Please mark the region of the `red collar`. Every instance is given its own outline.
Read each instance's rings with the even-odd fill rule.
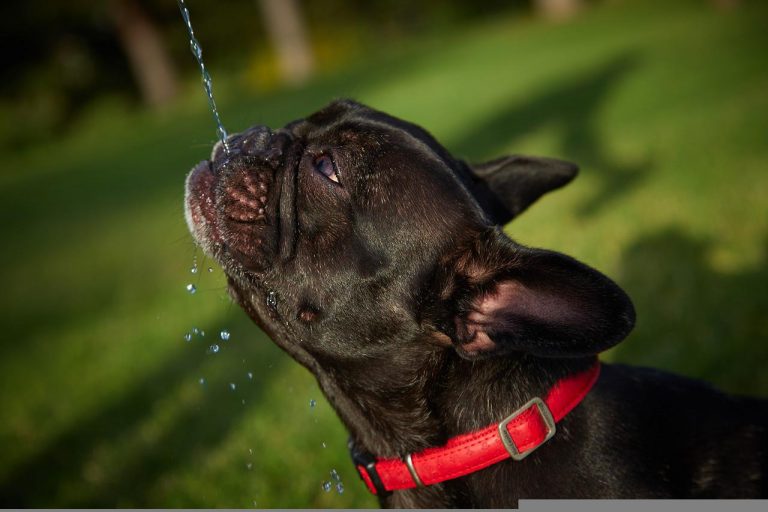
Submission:
[[[556,424],[586,396],[598,378],[601,365],[597,362],[589,370],[559,380],[549,392],[544,400],[538,397],[532,399],[499,423],[490,425],[480,430],[451,438],[444,446],[426,449],[402,458],[376,459],[355,453],[355,462],[357,469],[368,488],[373,494],[384,495],[392,491],[429,485],[464,476],[509,458],[520,460],[530,454],[555,434]]]

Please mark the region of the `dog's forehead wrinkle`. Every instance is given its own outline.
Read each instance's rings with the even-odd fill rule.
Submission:
[[[405,142],[413,148],[419,150],[420,156],[429,158],[444,165],[447,164],[445,154],[440,154],[433,145],[416,136],[404,127],[396,125],[391,122],[367,118],[364,122],[367,126],[381,130],[382,134],[385,138],[384,142],[392,143],[388,138],[389,133],[394,132],[399,134],[400,141]]]

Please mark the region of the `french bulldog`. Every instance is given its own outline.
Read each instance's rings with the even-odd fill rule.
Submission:
[[[768,408],[765,401],[725,395],[706,384],[650,369],[603,363],[556,424],[544,399],[524,411],[529,421],[541,423],[545,436],[523,454],[519,441],[493,429],[504,419],[521,420],[524,403],[560,393],[573,380],[597,367],[596,354],[622,341],[634,326],[635,314],[629,297],[608,277],[564,254],[522,246],[506,236],[500,228],[544,194],[568,183],[577,173],[576,165],[553,159],[510,155],[474,166],[454,157],[423,128],[345,99],[274,131],[258,125],[215,146],[210,160],[199,163],[186,178],[185,215],[194,240],[224,269],[232,298],[286,352],[312,373],[351,436],[356,468],[384,507],[512,507],[525,498],[755,498],[768,496]],[[429,457],[489,427],[488,450],[507,450],[500,459],[464,469],[462,460],[444,459],[428,468]],[[445,464],[462,466],[456,472],[435,476]]]

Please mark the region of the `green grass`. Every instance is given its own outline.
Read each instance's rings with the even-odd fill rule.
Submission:
[[[135,114],[105,103],[62,140],[5,157],[0,177],[0,220],[3,226],[0,368],[0,504],[22,506],[347,507],[374,506],[347,459],[344,432],[310,375],[278,350],[226,299],[221,272],[210,273],[187,233],[181,207],[183,175],[194,163],[208,155],[214,131],[197,83],[187,99],[166,115]],[[732,12],[718,13],[701,2],[634,2],[597,8],[564,26],[507,17],[405,45],[303,88],[257,97],[222,76],[216,84],[225,123],[232,132],[257,122],[278,125],[314,110],[333,97],[350,96],[424,125],[457,154],[477,160],[512,151],[563,157],[580,163],[583,172],[571,186],[548,197],[505,229],[520,242],[567,252],[612,276],[634,297],[639,321],[633,334],[604,358],[660,367],[711,381],[728,391],[768,396],[768,261],[768,86],[766,4],[753,1]],[[320,489],[333,467],[341,474],[346,490],[342,495]],[[205,353],[222,327],[233,333],[217,355]],[[182,336],[195,325],[207,334],[187,344]],[[195,253],[204,272],[194,276],[188,273]],[[187,282],[198,283],[197,295],[184,292]]]

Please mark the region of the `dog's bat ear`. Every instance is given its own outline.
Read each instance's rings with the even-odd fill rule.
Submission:
[[[453,317],[444,322],[446,333],[461,356],[472,358],[514,352],[524,352],[543,357],[573,357],[599,353],[623,340],[634,326],[635,313],[631,301],[621,288],[604,275],[568,256],[551,251],[523,247],[506,238],[498,229],[481,234],[452,264],[451,297],[447,306]]]
[[[504,225],[523,211],[545,193],[564,186],[572,180],[578,172],[578,165],[557,159],[516,155],[510,155],[479,164],[469,164],[473,177],[472,191],[475,197],[495,224]]]

